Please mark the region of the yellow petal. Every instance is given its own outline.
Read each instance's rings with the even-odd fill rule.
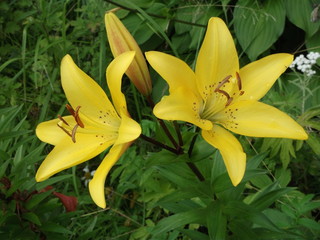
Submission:
[[[112,114],[115,114],[114,108],[105,93],[97,83],[85,73],[75,64],[70,56],[66,55],[62,60],[61,67],[61,76],[62,86],[65,92],[67,98],[70,103],[75,110],[77,106],[81,106],[80,113],[84,113],[87,117],[96,120],[94,121],[99,121],[100,111],[104,112],[108,111]]]
[[[51,176],[63,170],[79,164],[92,158],[99,154],[111,145],[114,141],[105,142],[100,145],[101,139],[95,135],[89,134],[76,134],[76,143],[73,143],[70,137],[65,138],[60,141],[48,155],[42,163],[37,171],[36,176],[36,181],[43,181],[47,179]],[[63,131],[57,128],[57,131]]]
[[[39,139],[44,142],[54,145],[56,145],[64,139],[69,138],[70,138],[67,134],[60,129],[57,125],[61,120],[59,119],[54,119],[52,120],[40,123],[36,128],[36,134]],[[63,117],[67,122],[74,122],[74,118],[71,116],[67,116]]]
[[[214,125],[212,130],[208,131],[202,131],[202,135],[205,140],[210,144],[219,150],[223,158],[226,168],[231,180],[232,184],[236,186],[240,183],[244,175],[246,166],[246,155],[243,151],[242,147],[238,140],[229,132],[218,125]]]
[[[282,53],[270,55],[259,60],[251,63],[240,69],[240,75],[242,82],[242,89],[245,93],[237,99],[242,100],[258,100],[264,96],[270,89],[282,73],[286,70],[293,60],[293,55],[289,54]]]
[[[170,91],[183,86],[193,91],[196,96],[198,93],[196,82],[196,78],[194,73],[190,67],[183,61],[173,56],[161,52],[151,51],[145,53],[147,59],[150,64],[160,75],[164,79],[165,79],[169,86]]]
[[[117,161],[123,153],[129,146],[131,144],[122,144],[120,145],[114,146],[112,147],[107,155],[103,160],[95,172],[93,178],[89,183],[89,188],[90,194],[93,200],[99,207],[104,208],[106,207],[104,188],[106,177],[112,167]]]
[[[197,83],[199,87],[201,95],[205,91],[206,87],[214,83],[221,81],[229,75],[233,75],[239,71],[238,55],[234,44],[233,39],[226,25],[220,18],[212,17],[209,21],[206,34],[204,40],[200,49],[196,65],[196,69]]]
[[[122,119],[121,124],[118,131],[118,138],[115,143],[114,145],[127,143],[130,142],[131,142],[139,137],[141,133],[141,128],[139,124],[135,121],[129,117],[124,114],[122,114]]]
[[[107,81],[108,85],[111,95],[113,103],[119,115],[122,111],[123,112],[127,114],[127,107],[125,97],[121,91],[121,89],[122,77],[125,72],[132,61],[135,55],[135,52],[131,51],[132,52],[126,52],[120,55],[113,60],[108,67],[106,73]]]
[[[166,120],[179,120],[188,122],[193,124],[203,129],[208,130],[212,128],[212,124],[210,121],[200,118],[199,114],[201,101],[200,101],[189,88],[180,87],[171,91],[170,95],[163,97],[159,103],[154,107],[153,111],[156,117]]]
[[[243,135],[255,137],[273,137],[282,138],[299,139],[303,140],[308,138],[307,134],[301,126],[289,116],[283,112],[269,105],[260,102],[254,101],[239,101],[229,106],[229,108],[222,112],[217,117],[217,121],[222,124],[226,128],[236,133]]]
[[[113,56],[116,57],[127,51],[135,51],[136,53],[135,57],[130,66],[127,70],[126,73],[129,78],[137,88],[143,95],[149,95],[152,89],[152,85],[147,65],[144,57],[138,45],[130,33],[122,23],[117,17],[116,15],[111,12],[105,13],[105,21],[108,39]]]

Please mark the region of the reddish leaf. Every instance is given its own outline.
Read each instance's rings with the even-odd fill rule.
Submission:
[[[53,192],[54,195],[59,198],[62,203],[65,207],[67,212],[75,211],[77,206],[77,198],[73,196],[67,196],[63,194],[57,192]]]

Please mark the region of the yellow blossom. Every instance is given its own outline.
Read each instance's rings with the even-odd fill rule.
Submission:
[[[55,146],[42,163],[36,174],[36,180],[39,182],[47,179],[51,176],[63,170],[79,164],[96,156],[111,146],[109,151],[95,172],[93,178],[89,184],[89,188],[92,199],[99,206],[103,208],[106,206],[104,194],[104,182],[109,171],[121,155],[140,134],[141,130],[140,126],[135,121],[131,119],[127,109],[125,98],[121,90],[121,81],[124,73],[134,58],[134,52],[127,52],[114,59],[107,68],[107,81],[110,91],[113,103],[112,104],[105,93],[97,83],[80,69],[73,61],[71,57],[67,54],[63,59],[61,65],[61,78],[62,86],[70,105],[66,105],[71,115],[62,117],[60,116],[56,119],[41,123],[36,127],[36,133],[39,139]]]
[[[286,114],[275,108],[259,101],[268,91],[277,79],[287,68],[292,63],[293,55],[283,53],[270,55],[240,68],[236,49],[231,35],[225,23],[219,18],[214,17],[209,20],[207,31],[197,59],[195,71],[178,58],[159,52],[152,51],[145,54],[151,66],[168,82],[170,95],[164,96],[154,109],[154,114],[159,118],[167,120],[179,120],[192,123],[201,128],[203,138],[210,144],[219,150],[224,160],[227,170],[232,182],[236,187],[241,181],[245,172],[246,156],[240,143],[230,131],[239,134],[254,137],[270,137],[300,139],[307,139],[307,135],[303,128]]]

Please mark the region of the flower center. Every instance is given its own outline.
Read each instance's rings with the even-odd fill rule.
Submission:
[[[76,123],[76,124],[72,129],[70,133],[67,129],[66,129],[58,124],[57,125],[58,127],[64,131],[67,135],[71,137],[71,138],[74,143],[76,142],[76,138],[75,137],[77,129],[80,125],[81,128],[84,128],[84,125],[80,118],[79,113],[79,109],[80,111],[81,106],[77,106],[75,111],[69,104],[66,104],[66,107],[67,109],[74,118]],[[62,116],[58,115],[58,117],[62,122],[68,126],[71,126],[67,123],[68,122],[64,120]]]
[[[235,98],[244,94],[244,92],[242,89],[242,82],[240,76],[238,72],[236,72],[234,77],[231,75],[226,76],[224,79],[216,84],[204,88],[209,91],[205,93],[206,99],[204,99],[203,112],[202,110],[201,118],[206,119],[213,121],[216,114],[224,109],[230,105]]]

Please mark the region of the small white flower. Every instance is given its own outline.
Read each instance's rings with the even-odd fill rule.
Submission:
[[[290,66],[290,68],[295,68],[308,76],[311,76],[315,74],[317,72],[313,70],[312,71],[312,66],[316,64],[316,61],[319,57],[320,59],[320,53],[316,52],[311,52],[307,54],[306,57],[302,54],[296,57]]]
[[[94,170],[90,172],[88,165],[87,165],[83,168],[84,174],[84,176],[80,179],[84,181],[84,185],[87,187],[88,184],[92,178],[96,170]]]

